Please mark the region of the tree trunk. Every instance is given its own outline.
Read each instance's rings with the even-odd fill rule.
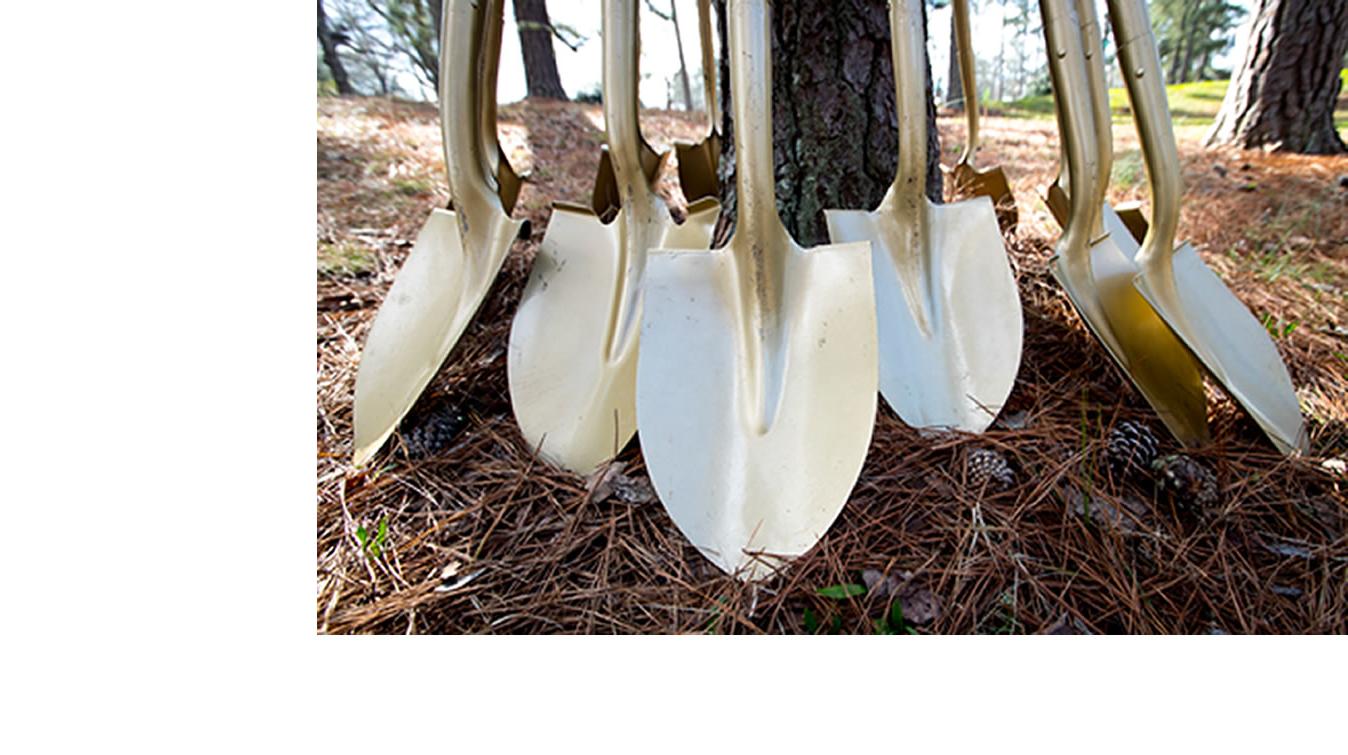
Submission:
[[[955,23],[952,12],[949,35],[949,54],[946,91],[944,99],[947,106],[958,111],[963,111],[963,99],[962,80],[958,60],[958,48]]]
[[[823,208],[872,209],[878,205],[893,180],[896,167],[897,125],[887,0],[798,0],[773,3],[773,128],[778,210],[786,227],[803,246],[829,242]],[[735,215],[733,108],[723,109],[724,152],[720,164],[724,218]],[[939,202],[943,176],[938,166],[939,148],[929,66],[926,75],[928,109],[927,194]],[[720,76],[721,102],[730,102],[725,0],[717,0],[721,51]]]
[[[1205,140],[1208,145],[1232,144],[1243,148],[1270,147],[1278,151],[1314,154],[1333,154],[1348,151],[1333,124],[1333,112],[1342,85],[1339,74],[1348,44],[1348,0],[1257,0],[1251,32],[1243,61],[1233,77],[1217,119]]]
[[[679,70],[678,74],[681,85],[684,109],[690,111],[694,108],[692,98],[691,89],[681,36],[681,30],[677,14],[677,0],[670,0],[670,19],[674,28],[675,38],[679,59]]]
[[[527,85],[528,96],[555,99],[567,99],[566,93],[560,82],[553,45],[553,32],[544,0],[514,0],[514,8],[524,63]]]
[[[338,53],[337,41],[328,26],[322,0],[318,0],[317,7],[317,35],[323,50],[324,62],[332,75],[339,94],[344,95],[356,94]]]

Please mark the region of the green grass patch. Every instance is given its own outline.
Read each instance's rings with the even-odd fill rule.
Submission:
[[[352,276],[372,273],[377,260],[373,251],[359,244],[348,242],[332,243],[320,242],[318,246],[318,272],[323,275],[344,276]]]
[[[1210,126],[1219,110],[1229,85],[1229,80],[1213,80],[1167,85],[1167,97],[1174,124],[1182,126]],[[1053,95],[1039,95],[1004,103],[988,102],[986,106],[1009,117],[1054,118]],[[1126,88],[1112,88],[1109,93],[1114,122],[1123,123],[1131,122],[1131,110]],[[1334,119],[1335,127],[1341,132],[1348,131],[1348,68],[1340,71],[1343,83],[1340,98]]]
[[[433,193],[435,189],[434,185],[428,180],[424,178],[400,178],[393,181],[393,187],[396,192],[405,196],[421,196]]]
[[[1175,125],[1210,125],[1219,109],[1228,85],[1228,80],[1192,82],[1167,86],[1167,94],[1171,112]],[[1007,116],[1016,117],[1050,118],[1054,116],[1053,95],[1039,95],[1005,103],[988,103],[989,108],[1003,111]],[[1131,110],[1126,88],[1114,88],[1109,91],[1112,115],[1115,121],[1126,122],[1131,121]]]
[[[1112,164],[1111,177],[1111,185],[1128,187],[1137,186],[1145,177],[1142,156],[1139,150],[1128,150],[1117,154]]]

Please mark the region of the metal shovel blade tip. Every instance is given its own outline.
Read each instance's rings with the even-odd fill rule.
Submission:
[[[675,245],[706,249],[720,208],[713,199],[694,204],[684,224],[674,225],[658,196],[646,195],[652,206],[646,213],[622,213],[608,225],[586,209],[555,206],[512,326],[508,354],[508,377],[514,413],[522,434],[546,462],[586,475],[619,452],[634,434],[636,419],[636,375],[641,310],[642,280],[622,281],[624,244],[642,255],[649,246]],[[636,300],[615,309],[614,298],[631,294]],[[627,221],[633,217],[655,218],[641,227]]]
[[[1156,412],[1170,432],[1186,447],[1202,446],[1209,441],[1204,388],[1197,362],[1148,302],[1132,287],[1137,268],[1130,256],[1118,247],[1111,233],[1091,244],[1088,250],[1090,267],[1084,272],[1075,272],[1057,256],[1052,262],[1052,272],[1090,329]]]
[[[870,280],[870,252],[865,244],[831,245],[804,251],[795,245],[786,253],[778,306],[758,309],[744,291],[734,265],[746,256],[733,239],[730,246],[714,251],[668,250],[654,252],[649,260],[637,397],[641,443],[653,484],[671,517],[687,538],[720,569],[746,580],[769,576],[783,561],[808,551],[832,524],[848,498],[867,453],[876,411],[875,311]]]
[[[363,349],[355,385],[354,414],[354,462],[358,467],[367,462],[390,435],[441,366],[487,294],[493,278],[523,223],[498,214],[484,226],[464,235],[476,249],[471,252],[463,248],[459,226],[462,219],[453,211],[436,209],[423,226],[408,257],[378,311]]]
[[[912,426],[982,432],[992,423],[1012,389],[1019,366],[1023,334],[1021,305],[990,198],[980,198],[939,206],[922,197],[918,211],[926,214],[926,221],[901,219],[885,202],[875,211],[826,210],[830,237],[837,242],[863,240],[871,241],[879,348],[879,384],[882,395],[904,422]],[[911,260],[926,259],[921,267]]]
[[[1141,274],[1135,280],[1136,288],[1216,379],[1250,414],[1278,449],[1285,454],[1309,451],[1309,441],[1293,384],[1284,362],[1266,328],[1201,259],[1192,246],[1186,243],[1176,250],[1171,261],[1176,291],[1184,293],[1180,296],[1168,295]]]

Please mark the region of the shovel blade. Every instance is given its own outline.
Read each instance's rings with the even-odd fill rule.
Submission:
[[[680,184],[686,201],[690,203],[706,197],[718,197],[720,189],[718,174],[718,163],[722,152],[720,138],[716,133],[695,144],[676,143],[675,147]]]
[[[1308,451],[1309,443],[1294,387],[1285,364],[1266,328],[1203,261],[1191,245],[1185,244],[1175,252],[1172,260],[1175,288],[1182,296],[1165,295],[1163,287],[1152,285],[1145,274],[1137,276],[1135,283],[1137,289],[1225,389],[1246,409],[1281,452],[1288,455]]]
[[[927,238],[883,205],[875,212],[825,211],[831,238],[836,242],[866,240],[871,241],[879,347],[879,384],[882,395],[905,423],[915,427],[940,427],[980,433],[992,423],[1012,389],[1020,362],[1023,334],[1021,305],[990,199],[978,199],[936,206],[923,198],[921,211],[926,213]],[[920,267],[912,262],[924,258]]]
[[[355,436],[353,461],[358,467],[367,462],[391,434],[442,365],[486,295],[522,223],[499,215],[468,236],[471,249],[464,249],[456,212],[437,208],[424,224],[410,253],[376,315],[363,350],[355,384],[354,413]]]
[[[1000,227],[1006,230],[1014,230],[1018,222],[1018,214],[1014,196],[1004,171],[1000,166],[980,171],[969,164],[961,162],[956,164],[949,172],[954,182],[954,193],[957,198],[964,199],[986,196],[992,201]]]
[[[636,373],[641,302],[641,280],[624,283],[621,252],[624,233],[636,233],[649,241],[636,240],[634,254],[646,254],[643,244],[679,243],[690,248],[707,247],[720,206],[713,201],[693,206],[685,224],[674,226],[660,205],[663,220],[644,230],[623,228],[628,216],[604,225],[594,214],[560,206],[555,208],[512,325],[508,355],[508,374],[513,410],[522,434],[546,462],[585,475],[618,453],[634,435],[636,423]],[[614,298],[625,285],[632,290],[635,299],[614,318]]]
[[[1089,268],[1083,271],[1065,266],[1061,257],[1055,257],[1052,267],[1053,273],[1090,329],[1156,412],[1170,432],[1186,447],[1202,446],[1209,441],[1206,413],[1206,402],[1201,373],[1194,357],[1132,284],[1137,268],[1130,257],[1115,244],[1111,233],[1089,248]]]
[[[860,472],[869,445],[876,409],[875,309],[870,280],[870,254],[864,243],[792,251],[785,264],[775,339],[745,338],[760,331],[745,320],[754,314],[737,280],[733,247],[710,251],[674,250],[652,253],[647,272],[637,404],[643,454],[656,491],[679,529],[709,559],[726,572],[747,580],[767,576],[784,560],[804,553],[818,541],[841,511]]]

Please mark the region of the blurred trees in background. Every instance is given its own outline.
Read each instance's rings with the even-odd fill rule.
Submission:
[[[1342,85],[1341,74],[1348,51],[1348,0],[1256,0],[1255,19],[1243,61],[1231,82],[1221,108],[1206,140],[1209,145],[1229,144],[1245,148],[1265,147],[1298,153],[1330,154],[1348,151],[1334,125],[1334,111]]]
[[[1233,31],[1245,15],[1244,9],[1228,0],[1150,0],[1152,23],[1168,84],[1210,79],[1224,79],[1229,77],[1230,71],[1214,70],[1212,63],[1214,57],[1229,51],[1234,44]]]

